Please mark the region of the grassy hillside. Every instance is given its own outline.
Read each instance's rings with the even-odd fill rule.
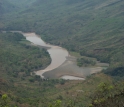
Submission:
[[[70,106],[69,102],[70,104],[72,101],[71,107],[88,107],[91,101],[90,97],[91,93],[95,92],[96,88],[100,82],[110,82],[111,84],[111,78],[103,74],[98,74],[89,78],[88,80],[84,81],[68,81],[52,79],[50,80],[43,80],[39,78],[39,79],[34,76],[28,76],[24,79],[23,79],[20,77],[16,78],[9,76],[8,75],[6,80],[2,77],[0,77],[0,93],[2,96],[5,92],[8,95],[9,99],[9,106],[12,107],[15,105],[18,107],[49,107],[49,104],[53,103],[57,100],[61,100],[62,102],[62,106],[60,107],[66,107]],[[33,82],[29,81],[31,79],[29,78],[34,78],[34,80]],[[1,103],[1,98],[0,101]]]
[[[5,0],[1,0],[0,3],[0,15],[10,12],[11,12],[16,9],[17,9],[17,7],[9,2],[10,1]]]
[[[41,35],[44,40],[52,44],[60,45],[66,48],[70,51],[74,51],[78,52],[82,55],[84,55],[99,58],[97,59],[103,62],[109,62],[110,64],[110,72],[114,69],[118,68],[119,67],[123,67],[124,63],[124,48],[123,50],[124,43],[124,39],[123,35],[124,31],[124,24],[123,26],[124,20],[124,10],[124,1],[122,0],[94,0],[79,0],[75,1],[69,0],[37,0],[36,2],[32,3],[32,6],[27,9],[14,14],[12,17],[10,14],[5,16],[3,20],[5,20],[3,25],[5,25],[5,29],[8,30],[20,30],[28,32],[29,31],[35,32]],[[1,28],[4,29],[4,27]]]
[[[83,56],[95,57],[99,60],[110,63],[110,67],[104,72],[112,76],[117,77],[116,80],[123,79],[124,73],[124,48],[123,50],[124,42],[124,36],[123,38],[124,30],[124,0],[37,0],[34,2],[28,2],[28,4],[24,4],[29,0],[23,0],[18,2],[15,0],[9,0],[12,4],[20,6],[28,5],[27,9],[22,8],[16,12],[12,12],[7,13],[3,11],[2,12],[6,13],[0,17],[0,30],[21,30],[27,32],[35,32],[40,35],[47,42],[53,44],[60,45],[66,48],[70,51],[75,51],[73,52],[79,53]],[[49,57],[45,50],[30,46],[22,35],[15,33],[5,33],[7,34],[0,33],[0,96],[6,93],[9,98],[9,102],[10,107],[15,105],[19,107],[48,107],[49,104],[53,103],[57,100],[62,100],[62,107],[87,107],[91,103],[90,107],[107,107],[108,101],[112,104],[111,107],[120,101],[123,105],[123,81],[122,85],[118,85],[117,81],[114,81],[111,77],[101,73],[90,76],[84,81],[76,81],[54,80],[55,79],[47,80],[42,79],[38,76],[34,75],[30,75],[30,72],[44,67],[50,63]],[[96,91],[96,88],[100,82],[115,84],[111,87],[106,87],[106,84],[103,84],[101,89]],[[4,10],[5,4],[1,5]],[[82,60],[78,62],[83,62],[84,59],[80,59]],[[0,98],[0,105],[2,101]],[[27,42],[27,45],[23,44]],[[8,4],[8,2],[5,3]]]
[[[92,99],[90,99],[91,95],[95,92],[96,88],[100,82],[111,83],[113,81],[110,77],[106,75],[101,73],[88,77],[86,81],[67,81],[60,79],[61,80],[53,79],[47,80],[43,79],[38,76],[34,75],[30,75],[30,72],[39,68],[44,67],[48,64],[49,64],[49,57],[45,50],[30,46],[29,44],[21,34],[7,32],[9,33],[0,33],[0,106],[3,104],[7,103],[8,107],[14,107],[12,106],[23,107],[49,107],[50,104],[54,105],[55,100],[61,100],[61,107],[69,107],[67,106],[76,107],[87,107],[91,103]],[[5,94],[7,94],[8,97],[6,103],[1,96]]]
[[[36,1],[37,0],[8,0],[9,2],[19,7],[20,8],[22,8],[30,6],[32,3]]]
[[[49,107],[50,104],[54,105],[54,104],[56,100],[60,100],[61,102],[61,106],[55,106],[56,107],[89,107],[89,104],[94,104],[94,100],[96,103],[96,98],[99,102],[102,99],[103,102],[100,103],[102,104],[97,104],[97,106],[92,106],[95,107],[104,107],[104,106],[98,106],[101,105],[105,105],[108,107],[112,107],[106,105],[110,105],[106,102],[107,100],[106,99],[109,98],[108,96],[111,96],[110,102],[112,102],[112,99],[117,101],[110,103],[110,104],[115,104],[119,104],[116,99],[119,98],[121,102],[120,107],[123,103],[123,92],[124,88],[123,81],[120,85],[120,83],[114,83],[114,85],[111,83],[114,82],[111,78],[101,73],[100,74],[96,74],[87,78],[87,80],[83,81],[69,81],[59,80],[55,79],[45,80],[38,78],[35,77],[37,76],[28,76],[24,79],[23,79],[20,77],[16,78],[9,76],[8,75],[6,80],[1,77],[0,78],[0,95],[3,95],[5,92],[8,96],[8,101],[9,107],[13,107],[15,105],[18,107]],[[103,83],[108,84],[105,86],[109,87],[113,86],[112,87],[109,92],[107,89],[106,92],[104,92],[103,84],[102,86]],[[29,82],[30,78],[34,78],[34,82],[30,81]],[[102,91],[105,93],[102,94]],[[120,96],[116,96],[119,95],[120,93]],[[107,91],[108,94],[106,94]],[[102,98],[105,98],[105,101],[104,99]],[[55,107],[54,106],[50,106],[53,107]],[[122,91],[122,96],[121,94]],[[1,103],[1,98],[0,101]],[[104,101],[105,103],[103,104]]]
[[[12,12],[16,11],[20,9],[29,8],[27,7],[31,6],[32,3],[36,1],[37,0],[19,0],[21,1],[17,0],[1,0],[0,3],[0,14],[3,14]]]
[[[30,72],[35,70],[37,69],[41,69],[45,67],[50,64],[50,59],[49,55],[46,51],[46,50],[35,47],[29,45],[21,44],[25,42],[26,42],[24,37],[20,34],[16,33],[0,33],[0,72],[3,73],[8,74],[6,75],[12,76],[17,78],[23,75],[28,76],[26,75],[30,75]]]

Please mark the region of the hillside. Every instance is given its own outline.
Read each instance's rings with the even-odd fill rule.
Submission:
[[[57,101],[61,101],[61,107],[118,107],[122,107],[124,104],[124,80],[124,35],[124,0],[19,0],[2,0],[0,3],[0,107],[2,103],[4,103],[2,95],[7,94],[8,96],[8,106],[12,107],[16,105],[18,107],[59,107],[56,104]],[[12,30],[17,30],[27,32],[35,32],[41,36],[46,42],[64,47],[71,53],[77,54],[79,56],[92,58],[96,58],[102,62],[106,62],[110,64],[109,68],[100,73],[94,74],[87,77],[85,81],[72,81],[60,79],[43,79],[31,72],[38,69],[42,69],[47,66],[50,62],[50,58],[48,54],[45,49],[40,49],[36,47],[30,45],[21,34],[8,32],[6,33],[2,33],[3,30],[9,31]],[[83,59],[78,59],[79,62],[87,62]]]
[[[29,7],[32,3],[36,1],[37,0],[7,0],[14,5],[18,6],[20,8],[25,8]]]
[[[5,0],[1,0],[0,3],[0,15],[10,12],[15,11],[13,10],[17,9],[17,7],[9,2],[10,1]]]
[[[0,33],[0,74],[5,73],[7,75],[17,78],[21,76],[22,76],[22,74],[26,76],[30,75],[31,72],[38,69],[42,69],[48,65],[49,65],[50,61],[49,55],[46,51],[45,49],[40,49],[36,47],[29,45],[30,43],[27,42],[23,36],[23,35],[16,33]],[[27,45],[25,44],[23,43],[27,43]],[[35,59],[37,60],[34,60]]]
[[[36,2],[32,3],[32,6],[25,10],[23,10],[13,15],[14,16],[8,15],[4,18],[5,22],[6,30],[21,30],[26,32],[30,31],[35,32],[41,35],[41,36],[45,41],[50,43],[53,44],[60,45],[64,47],[70,51],[74,51],[80,53],[81,55],[95,57],[99,60],[103,62],[109,62],[110,64],[110,72],[118,67],[123,67],[124,63],[123,54],[124,56],[124,48],[123,50],[124,42],[124,36],[123,38],[124,28],[123,22],[124,17],[123,12],[124,14],[124,1],[122,0],[103,0],[105,1],[99,0],[79,0],[75,1],[65,0],[51,0],[53,1],[47,0],[37,0]],[[9,21],[7,17],[11,17],[9,19]]]

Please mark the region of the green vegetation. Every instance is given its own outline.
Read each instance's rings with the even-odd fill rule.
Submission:
[[[119,82],[115,84],[115,83],[113,84],[109,82],[102,82],[98,85],[96,89],[91,92],[91,90],[86,91],[86,93],[84,93],[84,90],[77,90],[78,92],[72,94],[75,96],[69,96],[69,92],[71,94],[75,89],[77,86],[78,88],[81,86],[82,82],[78,82],[78,85],[75,85],[68,81],[68,82],[65,83],[69,85],[71,83],[73,85],[70,85],[72,88],[70,91],[66,92],[65,91],[60,89],[61,88],[61,84],[59,87],[54,88],[56,91],[56,95],[55,95],[52,97],[50,97],[50,94],[53,94],[54,92],[50,90],[49,91],[47,95],[49,98],[45,96],[47,92],[48,91],[44,91],[44,93],[41,98],[37,93],[37,95],[36,99],[35,96],[28,95],[25,91],[21,92],[18,89],[14,90],[18,92],[18,96],[20,92],[20,94],[24,94],[25,92],[26,96],[22,95],[22,98],[15,98],[16,93],[15,91],[14,96],[9,94],[9,99],[8,96],[5,94],[3,94],[0,100],[0,107],[19,107],[17,106],[21,107],[25,106],[30,107],[30,106],[41,107],[106,107],[123,107],[124,93],[124,84],[123,82]],[[52,80],[49,80],[48,81],[46,82],[43,83],[48,83],[48,82],[49,81],[49,83],[50,84],[58,85],[57,80],[52,83]],[[64,98],[60,95],[59,94],[60,91],[63,96],[64,94],[62,93],[64,93],[68,94],[68,98]],[[90,85],[86,83],[91,83],[88,81],[83,82],[83,83],[88,85],[87,89]],[[96,83],[93,79],[94,78],[89,78],[92,80]],[[17,100],[17,102],[15,103],[12,101]],[[27,96],[27,95],[31,97],[29,99]],[[63,87],[68,88],[63,85],[62,85]],[[43,84],[41,83],[40,85],[42,86]],[[53,88],[51,85],[50,87],[53,89]],[[37,88],[36,82],[35,85]],[[59,92],[56,90],[60,90]],[[27,104],[25,103],[29,103],[29,105]],[[33,85],[30,86],[34,86],[34,83]],[[84,84],[82,87],[85,86]],[[88,99],[89,101],[86,102]],[[77,95],[77,96],[74,95],[78,94]],[[85,99],[83,98],[85,98],[87,99],[85,100]],[[81,96],[86,96],[84,97]],[[70,98],[73,97],[75,98]],[[90,104],[87,103],[89,102]],[[30,89],[29,91],[31,91]],[[38,100],[37,98],[38,96]],[[86,103],[86,105],[84,104]],[[81,100],[84,100],[84,101]],[[34,102],[31,102],[32,101]],[[41,105],[38,105],[39,104]]]
[[[117,107],[115,106],[122,107],[124,99],[123,84],[123,80],[121,84],[116,81],[124,79],[124,24],[124,0],[19,0],[0,0],[0,31],[4,30],[8,31],[13,30],[17,30],[27,32],[35,32],[40,35],[41,35],[44,40],[49,43],[59,45],[69,50],[78,57],[78,66],[93,65],[94,61],[88,60],[82,56],[94,57],[98,60],[102,62],[106,62],[110,64],[109,68],[102,73],[96,74],[90,76],[84,81],[71,81],[51,79],[43,79],[38,76],[34,75],[35,74],[30,75],[31,72],[38,69],[42,69],[50,63],[50,59],[48,54],[45,49],[40,48],[29,45],[29,44],[21,34],[15,33],[0,33],[0,95],[1,97],[0,102],[3,106],[7,106],[14,107],[14,106],[21,107],[73,107]],[[97,85],[100,84],[99,88],[96,90]],[[110,76],[114,77],[114,81]]]
[[[20,8],[26,8],[26,7],[31,5],[32,3],[36,1],[37,0],[7,0],[14,5],[18,6]]]
[[[2,94],[2,98],[0,100],[0,107],[8,107],[8,97],[5,93],[3,96]]]
[[[30,45],[26,45],[19,42],[23,39],[25,39],[22,34],[16,33],[0,33],[0,66],[1,72],[5,72],[9,75],[14,77],[18,77],[20,74],[21,71],[22,75],[30,75],[30,72],[38,69],[42,69],[48,65],[49,65],[50,61],[50,59],[49,55],[46,51],[45,49],[40,49],[37,47],[32,46]]]
[[[91,77],[85,81],[65,81],[64,79],[65,83],[63,84],[60,82],[64,80],[50,79],[46,79],[48,80],[42,79],[34,75],[25,77],[22,78],[22,77],[15,78],[11,76],[7,76],[6,80],[2,79],[5,75],[1,74],[2,78],[0,80],[0,93],[2,96],[5,92],[8,96],[8,98],[10,107],[12,107],[15,105],[18,107],[24,107],[22,106],[31,107],[47,107],[51,104],[53,104],[54,106],[56,100],[61,100],[61,106],[64,107],[68,107],[69,105],[73,105],[72,107],[75,105],[76,107],[85,106],[87,107],[90,103],[90,98],[89,96],[95,91],[95,87],[101,82],[107,82],[107,81],[111,82],[111,78],[103,74],[97,74]],[[35,80],[32,82],[30,82],[29,79],[32,78]]]
[[[37,76],[37,80],[34,74],[34,76],[29,76],[23,80],[19,77],[20,78],[15,78],[13,82],[9,81],[5,81],[1,79],[0,82],[0,90],[3,92],[0,92],[1,96],[2,95],[5,93],[6,93],[8,97],[7,99],[8,99],[7,103],[8,103],[10,107],[12,107],[16,105],[18,107],[24,107],[22,106],[31,107],[52,107],[56,106],[55,107],[61,106],[59,107],[88,107],[90,103],[91,104],[93,105],[95,100],[98,99],[98,101],[101,101],[101,99],[105,98],[111,101],[113,100],[111,99],[112,97],[114,102],[117,97],[116,95],[117,95],[121,94],[121,95],[117,101],[120,100],[122,103],[123,105],[123,97],[121,93],[122,93],[124,88],[123,81],[122,82],[114,83],[114,84],[111,82],[116,82],[109,77],[101,73],[100,74],[96,74],[87,78],[87,80],[83,81],[65,81],[64,85],[60,83],[61,80],[52,79],[48,80],[42,79],[38,77]],[[30,77],[35,78],[34,81],[35,82],[31,82],[27,80],[30,78],[32,78]],[[12,77],[8,77],[8,80],[11,79],[12,79]],[[118,105],[119,102],[112,103],[114,104],[117,103]],[[108,104],[107,102],[104,104]],[[98,106],[94,106],[92,107],[96,107]],[[105,106],[101,106],[99,107],[103,107]],[[97,89],[95,88],[98,87]],[[105,83],[105,87],[104,85]],[[1,103],[1,99],[0,101]]]
[[[77,65],[80,67],[84,66],[83,67],[91,66],[95,66],[96,64],[97,59],[95,58],[83,56],[79,55],[81,54],[77,52],[70,51],[69,54],[77,58]]]
[[[79,67],[83,66],[87,67],[85,66],[93,66],[97,63],[96,62],[90,59],[86,58],[79,58],[81,59],[77,59],[77,64]]]
[[[89,105],[89,107],[123,107],[124,103],[124,83],[122,82],[123,83],[119,83],[115,85],[111,85],[106,83],[103,83],[99,84],[99,88],[98,89],[94,94],[93,96],[92,94],[92,104]]]
[[[79,0],[75,1],[65,0],[67,1],[59,0],[46,0],[48,1],[40,0],[36,0],[29,2],[30,6],[27,8],[20,9],[20,11],[9,14],[7,14],[1,17],[0,26],[1,30],[19,30],[27,32],[29,31],[34,32],[42,36],[43,39],[47,42],[53,44],[60,45],[64,47],[70,51],[74,51],[79,53],[84,56],[96,57],[99,61],[106,62],[110,63],[110,70],[111,68],[109,75],[111,75],[112,70],[117,68],[119,67],[123,67],[124,63],[123,55],[124,57],[123,40],[124,27],[123,24],[123,13],[124,1],[122,0],[113,0],[115,1],[107,0]],[[22,0],[21,4],[27,2]],[[18,3],[14,0],[13,3]],[[30,3],[33,2],[32,4]]]

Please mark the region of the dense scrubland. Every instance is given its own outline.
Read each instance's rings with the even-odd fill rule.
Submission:
[[[41,49],[37,47],[31,46],[28,42],[27,46],[25,43],[24,45],[24,40],[26,43],[26,41],[22,34],[16,33],[0,33],[0,67],[1,71],[5,73],[5,72],[10,76],[18,77],[19,73],[22,72],[24,76],[25,75],[30,75],[31,71],[32,71],[46,67],[50,63],[50,59],[49,55],[45,49]]]
[[[10,30],[21,30],[27,32],[29,31],[39,33],[45,41],[50,43],[53,44],[60,45],[64,47],[70,51],[75,51],[81,54],[86,56],[95,57],[99,60],[103,62],[107,62],[110,63],[110,68],[109,73],[111,76],[111,72],[118,67],[123,67],[124,63],[123,57],[124,53],[124,48],[123,50],[124,43],[123,39],[124,27],[123,22],[124,14],[123,16],[124,5],[124,1],[122,0],[113,0],[115,1],[107,0],[102,1],[96,0],[97,1],[91,0],[92,1],[86,0],[80,0],[74,1],[64,0],[66,1],[60,0],[52,0],[54,1],[46,0],[48,1],[41,0],[37,0],[32,3],[32,5],[25,9],[23,6],[23,10],[22,8],[20,12],[15,12],[12,14],[7,14],[0,18],[4,21],[3,22],[1,21],[2,24],[6,26],[1,29]]]
[[[27,32],[35,32],[40,35],[47,42],[53,44],[59,45],[67,49],[68,51],[78,53],[83,56],[94,57],[102,62],[106,62],[110,64],[109,68],[102,73],[93,75],[89,77],[84,81],[76,81],[54,80],[46,80],[42,79],[34,74],[30,75],[31,71],[43,68],[50,63],[50,58],[48,54],[45,49],[35,47],[30,45],[21,34],[15,33],[0,33],[0,91],[1,95],[5,93],[8,95],[9,105],[16,105],[20,107],[29,107],[27,106],[36,107],[48,107],[49,103],[51,106],[49,107],[59,107],[60,103],[64,107],[88,107],[86,106],[95,107],[124,107],[124,90],[123,86],[124,70],[124,17],[124,0],[75,0],[20,0],[22,1],[14,0],[5,0],[0,2],[0,31],[4,30],[8,31],[13,30],[17,30]],[[79,66],[89,65],[94,65],[95,62],[80,58],[79,57],[78,62]],[[0,102],[5,102],[1,98]],[[98,90],[97,88],[98,84],[100,84]]]

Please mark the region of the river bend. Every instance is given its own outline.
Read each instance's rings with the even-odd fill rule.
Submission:
[[[58,46],[54,46],[49,44],[46,44],[39,36],[34,33],[23,33],[23,34],[26,38],[26,39],[35,45],[46,47],[48,47],[47,51],[49,52],[51,59],[51,63],[48,67],[43,70],[40,70],[36,72],[36,74],[42,76],[40,77],[44,77],[43,74],[43,73],[54,69],[58,67],[65,62],[67,56],[69,55],[67,50]]]

